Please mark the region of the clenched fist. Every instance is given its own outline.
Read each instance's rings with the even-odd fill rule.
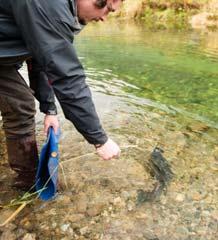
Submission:
[[[119,147],[112,139],[108,139],[106,143],[101,146],[96,148],[97,154],[105,160],[109,160],[113,158],[118,158],[120,155],[121,151]]]
[[[49,127],[53,127],[54,131],[57,136],[59,127],[59,122],[57,116],[58,115],[45,115],[44,122],[44,134],[47,135],[48,133],[48,131]]]

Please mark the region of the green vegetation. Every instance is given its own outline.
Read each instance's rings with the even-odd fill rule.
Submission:
[[[165,0],[136,0],[132,1],[130,0],[126,0],[122,9],[118,16],[125,18],[140,20],[145,23],[146,27],[152,29],[187,29],[194,25],[190,20],[192,20],[192,17],[199,14],[207,12],[209,17],[208,18],[203,15],[199,19],[195,20],[195,24],[202,24],[203,21],[206,27],[218,26],[218,4],[216,0]]]
[[[170,0],[166,1],[160,0],[161,1],[153,0],[146,0],[148,1],[143,1],[142,6],[142,10],[138,17],[140,19],[144,21],[146,25],[150,28],[173,29],[180,29],[189,28],[189,26],[188,22],[191,16],[198,13],[202,7],[209,1],[203,0],[199,1],[185,0]]]

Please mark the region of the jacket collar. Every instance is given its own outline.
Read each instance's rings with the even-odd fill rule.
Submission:
[[[75,22],[74,23],[75,34],[77,34],[86,26],[82,24],[79,21],[77,11],[77,0],[67,0],[69,1],[70,9],[72,13],[72,14],[74,17]]]

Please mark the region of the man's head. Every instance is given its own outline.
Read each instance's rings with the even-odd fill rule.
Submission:
[[[81,23],[86,24],[89,22],[94,21],[104,21],[109,13],[112,12],[116,11],[120,6],[123,0],[77,0],[77,4],[78,16]]]

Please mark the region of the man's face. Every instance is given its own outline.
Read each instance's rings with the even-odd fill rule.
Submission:
[[[86,24],[92,21],[104,21],[109,13],[112,12],[116,11],[120,6],[122,2],[122,0],[77,0],[77,6],[78,16],[81,23]]]

